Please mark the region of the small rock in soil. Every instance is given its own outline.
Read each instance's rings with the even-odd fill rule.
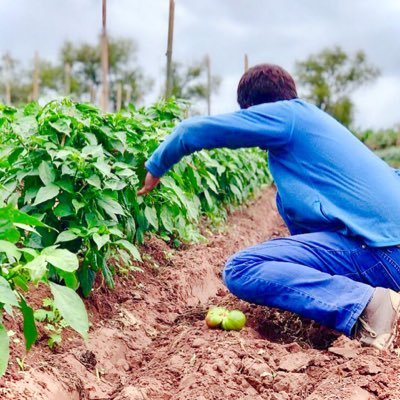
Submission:
[[[308,354],[301,352],[296,353],[292,353],[282,357],[279,363],[279,369],[284,371],[291,372],[299,371],[304,369],[311,363],[312,357]]]
[[[142,390],[139,389],[133,386],[127,386],[118,394],[119,395],[113,399],[116,400],[142,400],[147,399],[147,397]]]
[[[355,357],[358,355],[358,351],[356,349],[339,347],[331,347],[327,350],[330,352],[337,355],[350,359]]]

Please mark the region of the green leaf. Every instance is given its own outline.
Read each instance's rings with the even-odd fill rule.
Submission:
[[[11,288],[9,283],[4,277],[0,276],[0,303],[7,304],[9,305],[18,307],[18,302],[15,294]]]
[[[54,128],[57,132],[62,133],[68,136],[70,136],[71,130],[70,125],[70,121],[64,118],[53,122],[50,122],[49,125]]]
[[[105,176],[110,176],[111,172],[111,167],[103,160],[97,160],[94,164],[95,167]]]
[[[56,185],[68,193],[72,193],[71,194],[75,193],[74,188],[74,183],[72,179],[66,177],[54,183],[56,184]]]
[[[37,231],[32,227],[28,225],[19,223],[14,223],[14,226],[22,230],[30,232],[33,232],[37,234]]]
[[[62,232],[58,235],[58,236],[55,243],[66,242],[74,240],[79,237],[76,234],[69,230],[67,230]]]
[[[28,280],[30,278],[26,278],[22,276],[17,276],[13,279],[14,285],[20,288],[24,291],[27,292],[29,289],[28,284],[27,286]]]
[[[10,165],[14,164],[18,159],[20,155],[21,155],[24,150],[24,147],[20,146],[22,147],[17,147],[12,151],[8,157],[8,161]]]
[[[19,260],[21,255],[21,253],[15,244],[8,242],[10,241],[0,240],[0,252],[2,252],[6,253],[8,259],[9,259],[11,263],[13,259],[15,260]]]
[[[66,272],[56,268],[56,270],[59,276],[64,280],[65,286],[66,286],[74,290],[75,291],[77,290],[79,286],[79,282],[78,280],[75,272]]]
[[[37,132],[37,122],[35,117],[33,116],[24,116],[26,117],[21,117],[12,124],[12,129],[16,135],[18,135],[25,139],[26,138],[32,135],[36,132]]]
[[[88,297],[93,287],[95,279],[96,273],[85,264],[84,263],[78,272],[78,276],[82,293],[84,297]]]
[[[89,184],[99,189],[101,189],[101,181],[98,175],[94,174],[87,178],[86,180]]]
[[[29,270],[30,275],[33,282],[37,282],[37,281],[41,280],[46,273],[47,271],[47,263],[46,256],[42,255],[39,255],[39,256],[35,258],[24,266],[24,268]]]
[[[111,271],[105,262],[103,261],[100,265],[101,270],[104,278],[109,289],[114,289],[115,285],[112,273]]]
[[[81,335],[86,341],[88,338],[89,322],[87,313],[83,302],[74,290],[54,283],[50,281],[50,288],[54,298],[54,305],[67,324]]]
[[[21,297],[20,303],[21,311],[23,315],[24,320],[23,321],[23,331],[25,339],[25,345],[27,352],[31,347],[36,342],[38,335],[37,329],[35,323],[34,314],[32,308],[28,306],[25,300]]]
[[[104,184],[105,188],[110,189],[116,191],[124,189],[127,185],[128,184],[120,180],[110,179],[112,180],[106,180]]]
[[[125,214],[120,204],[116,201],[112,199],[107,197],[103,197],[102,199],[97,199],[97,202],[100,207],[104,209],[104,211],[112,217],[114,216],[112,215],[125,215]]]
[[[74,199],[72,200],[72,204],[74,207],[76,212],[78,212],[81,208],[85,207],[85,203],[81,202],[77,201],[79,200]]]
[[[2,240],[6,240],[12,243],[16,243],[18,242],[20,238],[20,234],[18,230],[18,229],[15,228],[13,224],[8,221],[4,221],[0,220],[0,239]]]
[[[48,185],[40,188],[36,196],[35,200],[33,204],[35,206],[44,202],[48,200],[52,199],[58,195],[60,190],[59,187],[53,184]]]
[[[8,207],[0,208],[0,220],[3,219],[15,223],[20,223],[29,225],[34,226],[45,227],[49,227],[37,218],[29,215],[16,209],[13,205],[6,205]],[[1,226],[1,221],[0,224]]]
[[[127,240],[122,239],[115,242],[117,244],[124,247],[125,249],[129,251],[134,258],[139,261],[142,261],[140,254],[136,246],[135,246]]]
[[[55,171],[53,167],[51,167],[49,163],[45,161],[42,161],[38,169],[40,178],[45,185],[48,185],[54,182],[56,176]]]
[[[59,217],[63,217],[70,216],[74,214],[74,212],[70,204],[64,203],[59,203],[55,208],[53,211],[56,216]]]
[[[168,208],[164,206],[165,207],[162,207],[160,214],[160,218],[162,223],[164,227],[168,232],[172,233],[174,229],[173,216],[172,212]]]
[[[91,156],[96,159],[96,158],[100,157],[104,157],[103,145],[88,145],[84,147],[83,147],[81,151],[81,154],[86,158],[87,156]]]
[[[0,324],[0,377],[4,375],[8,365],[9,355],[10,351],[9,346],[9,338],[6,330],[3,324]]]
[[[147,220],[157,231],[158,229],[158,220],[156,211],[154,207],[150,207],[146,206],[144,213]]]
[[[48,248],[43,250],[42,254],[45,255],[47,261],[54,266],[64,271],[69,272],[73,272],[77,270],[79,266],[79,262],[77,256],[69,251],[65,249],[60,249]]]
[[[109,234],[99,235],[98,233],[94,233],[93,238],[93,239],[97,246],[99,251],[106,243],[108,243],[110,240],[110,236]]]

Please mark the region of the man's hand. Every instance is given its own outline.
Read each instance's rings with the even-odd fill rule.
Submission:
[[[137,194],[140,196],[148,193],[149,192],[159,183],[160,179],[160,178],[154,176],[149,172],[147,172],[145,179],[145,181],[143,187],[139,190]]]

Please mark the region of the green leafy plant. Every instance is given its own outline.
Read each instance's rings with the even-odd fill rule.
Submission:
[[[54,327],[52,345],[58,341],[59,328],[66,324],[87,338],[88,322],[82,300],[76,295],[77,288],[85,296],[90,295],[97,273],[101,273],[108,287],[113,288],[115,270],[119,264],[123,270],[140,271],[141,256],[136,245],[144,243],[146,233],[153,233],[176,245],[201,239],[198,223],[203,216],[214,222],[222,221],[227,214],[226,206],[237,205],[245,201],[261,186],[271,181],[265,152],[257,149],[203,151],[186,157],[163,178],[158,189],[141,199],[136,194],[145,175],[144,163],[180,120],[185,116],[186,105],[172,99],[157,103],[150,107],[137,109],[132,106],[126,111],[115,114],[103,114],[94,106],[65,99],[51,102],[42,107],[33,102],[20,109],[0,105],[0,206],[5,205],[0,211],[0,311],[12,314],[14,308],[23,314],[26,349],[30,348],[37,338],[34,313],[23,294],[32,285],[44,284],[49,286],[54,299],[50,309],[54,308],[53,323],[46,317],[46,322]],[[0,374],[4,373],[8,358],[8,336],[4,325],[0,321]]]
[[[28,292],[30,285],[42,283],[49,286],[54,299],[54,305],[67,324],[73,328],[85,338],[87,338],[88,328],[88,320],[86,311],[82,301],[74,290],[78,283],[76,273],[79,264],[77,256],[66,249],[60,249],[57,245],[39,249],[24,247],[23,243],[29,234],[36,233],[38,228],[49,229],[45,224],[35,217],[26,214],[16,209],[11,205],[0,208],[0,376],[4,374],[8,363],[9,353],[9,341],[7,331],[3,323],[3,316],[4,312],[13,317],[16,309],[23,316],[23,329],[26,350],[30,349],[37,339],[38,334],[34,318],[34,311],[29,305],[24,293]],[[50,281],[49,277],[55,273],[66,286]]]
[[[39,228],[27,237],[25,245],[37,249],[56,245],[77,254],[81,261],[77,276],[81,292],[86,296],[90,294],[97,272],[101,271],[108,286],[113,288],[115,267],[108,262],[110,256],[135,269],[141,258],[135,243],[143,243],[146,232],[156,233],[166,240],[192,242],[202,238],[198,229],[199,218],[204,214],[214,221],[223,219],[226,213],[224,205],[242,203],[261,185],[270,181],[265,153],[256,148],[234,151],[223,149],[198,153],[184,159],[164,178],[158,190],[143,198],[138,198],[136,193],[145,174],[144,163],[185,113],[185,107],[173,100],[158,103],[151,107],[138,110],[132,107],[128,112],[104,115],[92,105],[75,103],[66,99],[51,102],[41,108],[34,102],[22,109],[0,107],[0,128],[3,133],[0,145],[0,200],[17,205],[20,209],[37,218],[52,229]]]
[[[61,336],[62,330],[68,326],[66,322],[63,318],[61,314],[55,306],[53,298],[46,298],[42,300],[43,308],[38,309],[34,311],[34,316],[35,320],[45,323],[45,329],[47,330],[49,338],[48,339],[48,344],[50,348],[54,347],[57,344],[61,343],[62,338]]]

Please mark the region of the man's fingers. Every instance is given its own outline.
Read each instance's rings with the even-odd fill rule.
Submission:
[[[153,176],[149,171],[146,175],[144,185],[137,193],[139,196],[147,193],[150,191],[159,183],[160,179],[161,178]]]

